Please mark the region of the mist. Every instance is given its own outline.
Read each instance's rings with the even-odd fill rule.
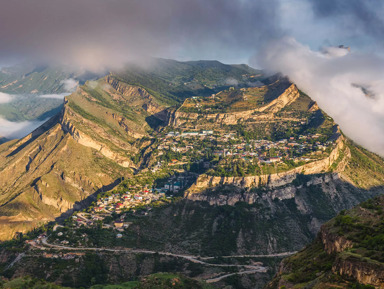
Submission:
[[[0,64],[2,59],[17,58],[38,61],[97,72],[107,69],[121,67],[127,62],[140,62],[148,57],[163,57],[177,59],[224,59],[237,61],[241,58],[246,60],[259,41],[281,34],[277,14],[279,0],[234,0],[230,1],[214,0],[207,1],[203,0],[146,0],[136,1],[114,0],[109,1],[101,0],[38,0],[34,1],[14,0],[2,2],[0,13]]]
[[[23,137],[27,135],[35,129],[42,125],[43,123],[47,121],[48,120],[36,121],[32,121],[12,122],[7,120],[1,117],[0,118],[0,137],[4,137],[7,139],[18,139]]]
[[[123,0],[36,0],[32,1],[18,0],[0,0],[0,64],[7,64],[13,61],[30,61],[96,73],[122,68],[126,63],[145,63],[150,56],[186,60],[214,59],[227,63],[249,62],[254,68],[263,68],[286,75],[313,99],[340,124],[344,132],[357,142],[384,156],[383,101],[383,84],[380,78],[383,74],[384,38],[384,2],[380,0],[164,0],[127,1]],[[77,85],[76,81],[68,80],[64,84],[71,92]],[[0,102],[10,102],[11,96],[0,93]],[[351,47],[351,52],[337,48],[341,43]],[[45,95],[45,97],[62,99],[62,95]],[[228,83],[236,86],[236,79],[228,79]],[[4,124],[0,126],[4,131]]]
[[[384,59],[376,55],[351,52],[344,48],[331,47],[322,49],[322,52],[314,51],[309,47],[298,42],[294,39],[289,37],[269,43],[253,60],[260,63],[271,72],[280,72],[284,74],[302,90],[315,100],[324,111],[334,118],[346,135],[365,147],[379,154],[384,156],[384,73]]]
[[[12,96],[6,93],[4,93],[0,92],[0,104],[5,103],[11,102],[12,100]]]

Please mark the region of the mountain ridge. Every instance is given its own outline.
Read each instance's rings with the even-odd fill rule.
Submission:
[[[191,66],[170,61],[170,71],[164,64],[158,71],[142,70],[110,74],[95,81],[87,81],[66,99],[61,113],[25,138],[0,145],[0,223],[3,240],[17,236],[61,216],[61,221],[68,217],[59,232],[71,236],[68,241],[50,228],[50,242],[70,242],[71,246],[115,246],[181,254],[192,254],[206,257],[275,254],[299,250],[314,238],[321,225],[341,211],[382,193],[384,182],[384,162],[382,158],[359,147],[346,137],[330,117],[311,99],[286,79],[277,77],[266,79],[250,71],[238,86],[224,85],[226,80],[217,76],[228,75],[228,71],[212,74],[209,82],[201,82],[206,74],[185,82]],[[122,282],[130,278],[157,272],[169,262],[172,269],[187,275],[195,274],[205,280],[214,279],[229,272],[197,268],[180,261],[174,262],[172,257],[146,256],[144,264],[135,261],[135,268],[128,265],[136,256],[114,258],[107,254],[78,257],[80,267],[86,272],[89,258],[96,258],[110,264],[107,275],[111,282]],[[62,270],[60,276],[51,273],[62,262],[73,262],[60,259],[55,263],[52,258],[32,250],[26,244],[24,261],[29,263],[26,269],[17,264],[10,270],[4,269],[7,276],[37,275],[62,284],[67,270]],[[261,288],[275,271],[278,260],[251,259],[246,262],[266,262],[270,271],[257,273],[260,278],[256,280],[246,274],[228,278],[218,278],[218,286],[227,286],[233,277],[244,288]],[[126,203],[120,197],[132,191],[131,199],[138,203],[150,193],[156,201],[128,209],[118,209]],[[111,196],[120,196],[116,204],[107,207],[108,218],[98,212]],[[119,219],[130,224],[117,235],[113,226]],[[4,250],[4,264],[17,257],[10,251]],[[83,213],[103,220],[82,222]],[[251,78],[265,81],[257,86],[247,84]],[[34,264],[31,253],[41,256],[39,265]],[[81,274],[73,277],[68,285],[78,284]],[[154,74],[152,81],[136,82]],[[122,265],[127,271],[123,275],[117,268]],[[50,261],[57,265],[51,268],[46,266]]]

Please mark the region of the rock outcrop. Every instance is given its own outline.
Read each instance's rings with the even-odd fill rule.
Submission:
[[[265,105],[254,109],[245,110],[236,112],[220,113],[206,113],[204,114],[183,112],[183,105],[175,111],[169,121],[169,125],[176,127],[185,125],[186,123],[197,120],[212,121],[216,124],[235,125],[240,121],[242,122],[251,120],[256,121],[272,119],[274,118],[273,114],[279,111],[284,107],[294,102],[299,96],[299,92],[296,86],[292,84],[278,97]]]
[[[384,264],[382,263],[372,261],[370,262],[364,261],[360,259],[356,258],[352,256],[343,256],[336,259],[335,263],[332,267],[332,271],[337,274],[342,276],[346,276],[354,279],[358,281],[359,283],[374,286],[377,288],[384,288]]]
[[[200,199],[195,195],[202,192],[206,189],[218,186],[222,186],[231,185],[242,188],[263,187],[271,189],[285,186],[292,183],[296,178],[298,174],[310,175],[321,174],[329,171],[331,166],[339,157],[341,151],[348,150],[345,145],[345,141],[343,136],[341,136],[336,140],[336,145],[328,157],[321,160],[311,162],[302,166],[297,167],[285,172],[273,174],[256,176],[234,177],[225,177],[211,176],[204,174],[199,176],[195,183],[186,191],[185,196],[190,199]],[[333,176],[329,176],[329,178],[339,178],[337,174]],[[345,152],[344,157],[348,158],[349,154]],[[345,164],[346,160],[339,162]]]

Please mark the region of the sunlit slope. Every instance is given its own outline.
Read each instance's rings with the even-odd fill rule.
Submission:
[[[383,213],[384,200],[382,196],[363,203],[348,212],[344,211],[323,226],[317,239],[306,248],[297,254],[284,260],[277,275],[267,288],[380,288],[384,286],[384,272],[383,227],[382,217]]]
[[[2,239],[11,237],[15,231],[24,231],[44,221],[48,221],[73,208],[74,203],[82,200],[99,190],[105,190],[114,184],[122,177],[130,175],[135,168],[130,156],[138,152],[140,145],[136,146],[135,139],[146,136],[151,128],[145,120],[155,112],[160,111],[161,107],[151,100],[151,96],[141,89],[130,87],[130,91],[126,93],[114,89],[104,78],[98,82],[87,84],[65,100],[64,110],[56,117],[24,139],[3,144],[0,148],[0,181],[1,187],[0,206]],[[155,117],[153,123],[162,121]],[[143,94],[149,99],[142,99]]]

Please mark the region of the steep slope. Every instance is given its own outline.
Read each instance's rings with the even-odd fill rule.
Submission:
[[[67,72],[63,69],[57,68],[52,68],[45,66],[36,66],[29,64],[21,64],[16,66],[3,68],[0,71],[0,91],[12,94],[24,94],[35,93],[44,94],[65,92],[65,88],[64,80],[74,77],[75,73]]]
[[[74,204],[85,199],[96,192],[110,189],[117,184],[121,177],[129,176],[135,168],[130,155],[137,153],[143,143],[135,145],[136,138],[145,136],[150,128],[145,119],[154,113],[152,106],[161,109],[147,92],[139,88],[131,87],[129,94],[119,93],[103,79],[98,82],[92,82],[80,88],[66,100],[62,112],[44,125],[23,139],[6,143],[0,146],[0,172],[1,194],[0,198],[1,230],[1,239],[9,238],[17,231],[25,231],[40,223],[48,221],[73,208]],[[136,104],[131,100],[141,93],[147,96]]]
[[[75,203],[83,200],[94,193],[112,188],[123,177],[127,177],[140,167],[140,152],[157,139],[150,136],[154,129],[167,123],[169,103],[174,103],[192,93],[199,93],[206,80],[213,84],[225,86],[225,78],[243,77],[244,82],[257,71],[245,66],[230,66],[215,62],[184,63],[170,60],[156,60],[149,70],[137,67],[130,67],[123,71],[113,73],[96,81],[88,81],[74,93],[65,99],[63,108],[58,115],[23,139],[6,143],[0,146],[0,205],[1,227],[0,239],[11,238],[16,231],[25,231],[39,224],[53,219],[66,211],[71,211]],[[62,78],[69,76],[58,71],[55,75],[50,68],[43,67],[39,69],[20,67],[3,70],[0,80],[4,83],[6,91],[19,92],[21,88],[26,89],[36,84],[42,85],[40,91],[61,92]],[[8,85],[13,78],[22,78],[25,83],[16,89],[14,84]],[[189,76],[200,84],[190,86],[182,84]],[[48,81],[52,75],[55,79],[53,86],[46,86],[40,80]],[[173,89],[169,82],[177,83],[177,90]]]
[[[131,281],[116,285],[95,285],[89,288],[94,289],[152,289],[157,288],[166,289],[170,288],[185,289],[211,289],[216,288],[205,283],[197,281],[191,278],[187,278],[183,276],[175,274],[158,273],[145,277],[138,281]],[[18,278],[11,281],[0,281],[0,288],[25,289],[23,288],[34,289],[72,289],[69,287],[64,287],[41,280],[29,278]]]
[[[2,68],[0,71],[0,92],[10,94],[10,102],[0,103],[0,116],[10,121],[19,122],[28,120],[46,120],[51,117],[60,112],[62,108],[62,101],[63,95],[69,95],[78,81],[81,85],[87,80],[100,78],[101,76],[86,72],[77,72],[68,68],[60,67],[39,66],[23,63],[15,66]]]
[[[341,210],[351,208],[359,203],[383,192],[383,160],[375,155],[366,151],[363,158],[360,153],[364,150],[346,140],[342,140],[345,146],[344,152],[332,161],[327,163],[328,172],[324,172],[324,167],[317,168],[317,171],[304,171],[305,166],[292,169],[286,173],[278,173],[274,175],[239,177],[211,177],[200,175],[194,185],[186,190],[184,199],[169,206],[152,211],[146,219],[139,218],[129,229],[131,242],[127,246],[150,247],[157,250],[172,250],[178,252],[208,255],[270,254],[282,252],[299,250],[315,237],[321,225],[336,215]],[[364,186],[350,181],[351,175],[357,180],[364,182]],[[373,177],[366,179],[367,173]],[[260,179],[266,182],[258,183]],[[360,167],[360,171],[353,168]]]
[[[11,237],[11,231],[26,230],[43,221],[52,220],[66,210],[71,210],[74,203],[107,189],[125,178],[118,188],[99,197],[97,204],[105,204],[105,215],[96,213],[96,202],[88,210],[95,221],[77,223],[77,217],[67,220],[64,230],[67,240],[53,232],[48,241],[58,243],[67,241],[71,246],[95,246],[92,256],[100,264],[109,264],[105,271],[108,279],[117,282],[163,270],[181,272],[216,282],[222,287],[235,288],[261,288],[274,272],[276,261],[267,259],[300,249],[314,239],[321,225],[338,213],[383,192],[384,178],[384,162],[382,158],[359,147],[342,134],[337,124],[308,97],[287,80],[277,77],[266,80],[264,85],[250,86],[247,82],[258,77],[248,67],[228,66],[213,62],[184,63],[160,60],[161,64],[146,68],[130,68],[87,83],[66,99],[62,112],[43,127],[22,140],[9,142],[0,146],[0,204],[3,238]],[[25,256],[26,267],[20,263],[7,270],[12,258],[5,251],[2,265],[8,277],[30,274],[61,283],[91,280],[92,276],[80,274],[68,280],[73,266],[87,268],[88,255],[83,255],[76,261],[58,257],[57,263],[36,248]],[[245,274],[220,266],[212,268],[204,262],[191,265],[191,261],[168,253],[215,258],[220,262],[232,256],[235,264],[242,263],[237,258],[246,258],[247,265],[260,262],[268,269]],[[109,200],[113,193],[120,202],[127,191],[132,191],[131,200],[138,206],[121,208],[121,204]],[[103,247],[124,247],[129,254],[116,257],[116,252],[97,253]],[[236,87],[226,85],[225,77],[241,74],[243,83]],[[139,200],[151,192],[151,187],[158,202],[148,204]],[[114,222],[123,219],[128,225],[116,235]],[[248,255],[268,255],[265,260]],[[68,268],[56,274],[52,273],[63,267]],[[166,193],[161,199],[156,191]],[[36,265],[36,255],[41,257]]]
[[[132,64],[126,70],[113,73],[120,80],[132,85],[138,85],[144,87],[151,93],[167,103],[172,104],[178,103],[188,97],[197,96],[207,96],[232,86],[248,86],[260,83],[257,81],[263,78],[261,71],[253,69],[246,65],[228,65],[215,61],[196,61],[182,62],[166,59],[152,59],[147,66],[139,66]]]
[[[343,211],[334,219],[322,226],[321,230],[316,240],[301,252],[283,261],[277,275],[267,288],[380,288],[384,287],[384,253],[383,242],[384,230],[382,218],[383,217],[384,197],[382,196],[367,201],[347,212]]]

